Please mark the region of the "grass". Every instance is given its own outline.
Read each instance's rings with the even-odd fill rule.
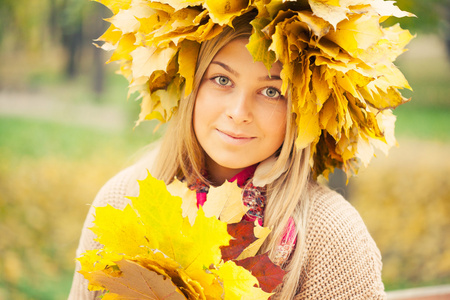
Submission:
[[[450,171],[450,160],[446,159],[448,153],[450,149],[450,143],[418,140],[409,140],[401,139],[400,147],[392,149],[387,157],[383,155],[374,158],[369,167],[350,180],[348,200],[356,207],[382,253],[383,263],[383,277],[386,289],[390,290],[448,283],[450,278],[450,241],[444,238],[447,234],[450,223],[450,182],[447,178]]]
[[[56,278],[47,279],[47,281],[43,282],[37,289],[35,283],[31,282],[26,278],[17,285],[13,287],[9,287],[10,291],[9,292],[10,299],[30,299],[37,300],[62,299],[66,299],[70,288],[73,276],[72,271]],[[0,291],[2,288],[1,283],[0,285]],[[7,288],[3,287],[5,289]]]
[[[154,124],[148,123],[134,131],[123,132],[119,131],[115,132],[53,122],[10,117],[0,117],[0,155],[2,159],[0,166],[0,227],[3,233],[0,242],[0,251],[2,255],[0,262],[0,299],[34,299],[41,300],[63,299],[67,297],[72,280],[74,264],[74,255],[85,214],[96,193],[106,180],[133,161],[135,152],[157,138],[160,134],[152,134]]]
[[[409,138],[423,140],[430,140],[450,142],[450,108],[434,106],[427,107],[413,106],[409,106],[407,104],[403,107],[396,108],[395,113],[397,117],[396,128],[397,137],[402,138]]]
[[[25,156],[37,159],[47,156],[59,156],[64,159],[72,159],[76,160],[83,159],[97,155],[103,151],[115,151],[120,155],[126,156],[131,155],[138,149],[148,144],[159,137],[160,132],[153,134],[154,123],[147,123],[140,126],[135,131],[123,132],[113,132],[74,125],[62,124],[56,122],[13,117],[0,117],[0,147],[4,152],[8,152],[13,156],[21,157]]]

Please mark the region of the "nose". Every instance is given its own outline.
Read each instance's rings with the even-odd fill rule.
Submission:
[[[252,121],[253,117],[251,103],[252,103],[251,96],[244,92],[233,93],[229,99],[226,113],[229,119],[232,119],[236,124],[243,123],[248,123]]]

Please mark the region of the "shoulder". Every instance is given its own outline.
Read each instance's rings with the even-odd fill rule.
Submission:
[[[381,278],[381,255],[364,222],[355,208],[339,194],[322,185],[312,184],[310,196],[311,205],[307,225],[306,241],[305,245],[306,249],[305,265],[302,277],[302,292],[315,299],[324,297],[330,299],[385,299],[384,287]]]
[[[95,236],[89,228],[91,228],[95,219],[95,209],[98,207],[102,207],[110,205],[118,209],[122,209],[131,202],[127,197],[132,196],[138,196],[139,192],[139,186],[138,181],[146,178],[148,174],[148,170],[151,169],[151,165],[147,159],[141,159],[136,163],[126,168],[107,181],[99,191],[91,205],[83,226],[77,255],[78,254],[86,250],[99,248],[100,246],[95,240]]]
[[[123,208],[129,201],[124,197],[129,196],[135,196],[136,192],[138,188],[138,180],[144,179],[146,174],[144,170],[138,170],[138,165],[134,164],[124,169],[111,178],[102,186],[92,204],[92,206],[97,207],[105,206],[109,204],[116,208]]]
[[[138,180],[142,180],[146,178],[151,170],[155,156],[159,148],[155,148],[145,154],[142,158],[132,165],[124,169],[108,180],[98,193],[91,206],[98,207],[105,206],[108,204],[116,208],[122,209],[130,201],[125,197],[132,196],[137,196],[139,192]]]
[[[320,232],[327,235],[330,238],[340,239],[345,238],[346,241],[351,240],[363,242],[372,247],[379,255],[379,252],[365,224],[357,210],[345,199],[338,193],[325,186],[317,184],[313,184],[311,190],[310,197],[311,205],[308,223],[309,223],[308,230],[311,232]]]

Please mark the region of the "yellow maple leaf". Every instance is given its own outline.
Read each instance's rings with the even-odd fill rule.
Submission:
[[[150,48],[141,46],[136,48],[135,50],[130,53],[133,61],[132,64],[132,68],[133,76],[137,78],[141,77],[145,77],[149,78],[155,70],[159,70],[166,71],[167,66],[169,65],[169,61],[173,59],[173,58],[176,53],[176,49],[170,47],[168,48]]]
[[[124,10],[129,8],[131,4],[132,0],[93,0],[101,3],[110,9],[114,14],[118,13],[120,9]]]
[[[181,10],[179,9],[185,8],[189,6],[195,6],[200,5],[204,3],[204,0],[193,1],[185,0],[165,0],[164,2],[168,4],[172,7],[176,9],[177,10]]]
[[[381,16],[373,14],[374,15],[368,14],[366,15],[360,15],[352,16],[347,20],[340,22],[337,26],[336,30],[330,32],[327,36],[327,38],[343,48],[345,50],[353,56],[357,57],[359,49],[364,50],[368,49],[371,46],[376,44],[383,35],[383,33],[379,25]]]
[[[113,54],[109,60],[108,63],[114,61],[120,61],[131,60],[132,58],[133,57],[129,54],[136,48],[135,42],[135,38],[134,34],[126,34],[122,36],[122,37],[119,41],[115,50]]]
[[[105,250],[117,253],[126,253],[131,256],[145,254],[147,251],[146,246],[149,246],[146,237],[146,230],[142,223],[140,222],[136,213],[132,207],[128,204],[123,210],[119,210],[109,205],[96,209],[96,215],[94,225],[91,229],[97,236],[96,241],[105,246]]]
[[[236,182],[232,183],[227,181],[222,185],[218,187],[210,187],[207,200],[202,208],[206,217],[215,217],[228,224],[240,222],[248,209],[242,202],[242,190],[238,187]],[[179,196],[183,199],[182,208],[184,218],[186,215],[189,219],[191,224],[193,224],[198,212],[196,194],[196,192],[189,189],[186,184],[177,180],[175,180],[167,186],[171,194]]]
[[[415,15],[414,14],[404,11],[400,10],[396,5],[395,7],[395,1],[373,0],[370,4],[373,9],[380,15],[383,16],[393,16],[398,18],[407,17],[412,17]]]
[[[325,35],[329,32],[330,28],[329,23],[326,21],[310,12],[304,11],[306,12],[301,12],[297,13],[297,17],[299,21],[305,23],[314,34],[319,40]],[[294,25],[298,26],[302,23],[299,24],[298,22],[293,24]],[[311,41],[305,39],[304,43],[305,42],[309,42]]]
[[[242,14],[248,9],[251,3],[247,0],[237,0],[233,1],[227,0],[205,0],[203,5],[209,12],[209,14],[214,23],[221,25],[229,24],[233,18]]]
[[[152,36],[152,35],[155,31],[156,30],[162,26],[170,20],[170,14],[164,11],[157,10],[157,13],[155,13],[149,17],[148,18],[144,18],[138,19],[141,24],[141,26],[139,30],[144,36],[145,37],[149,35]]]
[[[122,35],[122,32],[116,27],[112,24],[109,27],[102,36],[101,36],[95,41],[102,41],[112,44],[110,45],[115,45],[120,39]]]
[[[96,271],[101,271],[107,274],[114,273],[115,270],[109,266],[114,266],[116,261],[123,259],[124,255],[119,254],[110,252],[106,255],[100,250],[88,250],[77,260],[81,263],[82,269],[78,272],[81,274],[90,282],[88,286],[89,290],[104,290],[103,286],[98,282],[94,280],[92,274],[98,272]]]
[[[182,182],[175,178],[172,183],[170,183],[167,187],[168,190],[172,195],[177,196],[182,198],[182,206],[181,204],[182,212],[182,217],[188,217],[191,224],[193,224],[197,215],[197,209],[198,211],[197,205],[196,192],[188,188],[186,184]]]
[[[185,96],[190,94],[193,88],[194,76],[194,71],[196,66],[198,53],[200,47],[199,43],[187,40],[186,40],[181,43],[179,52],[178,56],[179,72],[182,77],[186,79],[185,86],[185,92],[184,90]]]
[[[125,34],[136,32],[139,28],[140,27],[140,23],[138,19],[137,20],[132,10],[131,9],[129,10],[120,10],[117,14],[112,17],[108,19],[108,21]]]
[[[319,125],[319,114],[316,107],[315,103],[307,102],[306,107],[304,107],[298,117],[299,119],[300,128],[302,128],[301,132],[298,136],[295,142],[297,147],[300,149],[304,149],[311,143],[315,141],[317,142],[319,138],[321,133],[321,129]]]
[[[208,194],[208,201],[202,206],[206,216],[210,217],[214,216],[218,218],[222,221],[228,223],[236,223],[242,220],[242,218],[249,209],[243,204],[242,199],[242,190],[238,187],[236,182],[232,183],[227,181],[219,187],[210,187]]]
[[[223,245],[227,245],[230,238],[226,228],[226,223],[220,221],[215,218],[206,218],[200,209],[195,220],[195,223],[191,226],[188,220],[182,217],[181,204],[181,198],[173,196],[168,192],[163,182],[155,179],[149,175],[145,180],[139,181],[140,191],[140,196],[132,198],[133,206],[140,215],[140,219],[147,231],[146,236],[149,241],[148,243],[150,248],[157,249],[177,261],[182,267],[195,266],[202,268],[211,264],[217,264],[220,260],[220,252],[219,247]],[[213,239],[211,236],[211,232],[214,232]]]
[[[259,284],[258,281],[249,271],[242,267],[238,266],[232,261],[228,261],[223,264],[216,270],[211,270],[212,272],[220,277],[224,287],[224,300],[244,299],[265,300],[269,298],[273,293],[267,293],[258,288]]]
[[[136,127],[143,120],[157,119],[158,120],[163,123],[165,122],[165,121],[163,117],[163,111],[161,107],[160,100],[159,96],[155,93],[151,94],[147,93],[142,93],[141,110],[140,114],[139,115],[139,119],[136,123]]]
[[[325,103],[323,107],[320,112],[320,126],[324,129],[336,140],[339,138],[340,133],[336,119],[335,114],[334,102],[335,102],[333,98],[329,98]]]
[[[339,6],[339,0],[324,0],[320,1],[316,0],[308,0],[310,5],[313,13],[320,18],[326,20],[336,29],[337,24],[343,20],[347,19],[347,15],[350,11],[345,7]]]
[[[266,36],[261,30],[270,23],[270,19],[260,18],[258,19],[254,19],[251,23],[254,29],[254,33],[250,37],[249,42],[246,46],[255,61],[263,62],[267,69],[270,70],[271,67],[276,60],[275,53],[269,49],[272,42]]]
[[[152,94],[152,97],[157,94],[159,97],[159,102],[164,112],[164,116],[166,120],[169,119],[176,110],[177,109],[181,91],[180,92],[179,87],[181,80],[181,78],[177,76],[167,87],[166,90],[158,90]]]
[[[331,89],[329,87],[327,82],[324,77],[324,74],[321,73],[321,68],[319,67],[320,68],[315,68],[313,71],[312,77],[311,79],[313,88],[311,92],[312,92],[312,97],[314,98],[317,105],[317,109],[319,112],[322,108],[324,104],[329,98],[331,93]]]

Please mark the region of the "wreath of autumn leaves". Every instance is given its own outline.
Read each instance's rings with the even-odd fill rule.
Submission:
[[[235,184],[227,183],[217,188],[212,187],[204,207],[197,208],[195,192],[187,188],[185,184],[176,181],[168,186],[149,175],[145,180],[139,181],[140,193],[138,197],[130,197],[132,204],[127,206],[122,210],[109,206],[96,208],[96,217],[92,230],[97,236],[96,240],[104,246],[99,250],[88,250],[79,259],[82,267],[80,272],[89,281],[89,289],[108,291],[102,299],[250,299],[267,299],[272,295],[272,291],[281,283],[285,272],[271,262],[267,255],[255,255],[270,231],[256,223],[241,220],[247,209],[243,204],[241,198],[241,189]]]
[[[413,16],[394,5],[394,1],[374,0],[205,0],[192,1],[181,0],[95,0],[110,8],[114,15],[108,19],[112,26],[98,39],[103,42],[102,48],[113,52],[109,61],[119,61],[120,71],[130,82],[129,93],[139,92],[141,100],[141,112],[137,123],[147,119],[157,119],[162,122],[168,121],[177,109],[183,90],[186,96],[192,91],[194,72],[200,44],[216,36],[236,18],[250,11],[257,11],[257,15],[251,23],[254,29],[247,47],[255,61],[261,61],[269,68],[275,60],[282,62],[283,94],[289,90],[293,98],[291,110],[295,115],[299,130],[295,145],[300,149],[310,145],[312,150],[310,163],[315,175],[327,175],[336,168],[341,168],[349,175],[355,173],[362,162],[366,166],[374,155],[374,148],[378,148],[386,153],[390,147],[396,144],[394,133],[395,118],[390,110],[407,101],[397,89],[410,88],[405,78],[393,63],[412,37],[410,33],[396,25],[385,28],[381,25],[387,18]]]

